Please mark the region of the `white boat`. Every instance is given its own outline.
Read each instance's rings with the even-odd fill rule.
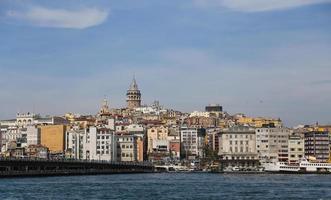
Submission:
[[[299,163],[300,169],[304,169],[307,172],[331,172],[331,163],[325,163],[309,162],[308,160],[304,159]]]
[[[157,172],[188,172],[192,170],[190,169],[185,166],[181,166],[169,165],[156,165],[155,168]]]
[[[265,163],[264,166],[265,170],[263,171],[270,172],[299,172],[300,170],[300,169],[299,165],[288,165],[288,163],[284,162],[277,162],[275,163]]]
[[[240,168],[238,167],[228,167],[222,171],[227,172],[236,172],[240,171]]]
[[[318,172],[323,172],[328,173],[326,172],[331,172],[331,163],[326,163],[310,162],[306,159],[302,159],[298,164],[293,164],[289,165],[289,164],[285,162],[267,163],[264,164],[264,168],[266,172],[279,172],[296,173],[303,172],[301,173]]]

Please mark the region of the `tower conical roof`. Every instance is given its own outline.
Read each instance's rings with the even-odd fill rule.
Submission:
[[[135,77],[134,76],[131,84],[129,90],[138,90],[138,85],[137,85]]]

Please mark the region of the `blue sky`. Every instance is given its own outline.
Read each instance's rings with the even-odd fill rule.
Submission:
[[[0,119],[13,118],[18,111],[23,112],[33,111],[43,114],[59,115],[68,112],[83,113],[96,113],[104,96],[110,99],[112,107],[125,107],[125,94],[134,73],[142,91],[144,103],[149,104],[157,99],[167,107],[185,111],[202,110],[204,106],[210,103],[221,103],[229,113],[245,113],[252,116],[280,117],[288,125],[319,123],[331,123],[331,0],[269,0],[183,0],[179,1],[143,0],[138,1],[126,0],[74,1],[0,0]]]

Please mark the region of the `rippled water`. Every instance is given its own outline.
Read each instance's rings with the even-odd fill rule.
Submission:
[[[195,174],[177,174],[136,174],[93,176],[59,177],[7,179],[0,179],[0,199],[90,199],[171,199],[331,199],[331,175],[242,175],[230,175],[197,173]]]

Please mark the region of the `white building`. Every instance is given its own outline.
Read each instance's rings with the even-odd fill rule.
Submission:
[[[203,112],[195,111],[191,113],[189,117],[210,117],[210,113],[208,112]]]
[[[42,117],[39,115],[37,115],[29,112],[27,113],[17,113],[16,118],[16,125],[20,127],[25,127],[35,125],[51,125],[64,124],[68,124],[68,122],[65,118],[61,117],[53,116]]]
[[[153,148],[155,152],[167,152],[168,154],[169,150],[169,141],[167,140],[157,140],[153,142]]]
[[[23,127],[30,125],[33,125],[34,123],[34,121],[36,118],[38,116],[32,113],[28,112],[29,113],[17,113],[16,118],[16,122],[18,126]]]
[[[18,128],[10,127],[12,128],[8,128],[2,132],[1,137],[1,142],[2,146],[1,148],[1,152],[3,152],[7,151],[10,143],[14,142],[16,143],[19,139],[23,137],[23,135],[22,131]]]
[[[66,157],[68,157],[74,159],[85,159],[84,156],[84,147],[86,139],[86,129],[84,130],[71,130],[66,132],[65,139],[65,147]]]
[[[292,133],[291,129],[285,128],[280,128],[276,127],[278,128],[257,128],[256,131],[256,148],[259,155],[260,162],[263,163],[267,162],[288,161],[288,138],[291,133]]]
[[[0,123],[1,128],[12,127],[16,127],[17,125],[17,120],[15,119],[11,119],[9,120],[1,120]]]
[[[185,127],[181,127],[181,131],[180,129],[181,135],[181,139],[180,137],[181,145],[181,154],[188,158],[191,156],[194,157],[200,157],[200,158],[204,156],[203,153],[203,149],[205,142],[205,133],[204,129],[191,128]]]
[[[30,125],[32,126],[27,126],[26,134],[27,136],[27,143],[28,147],[30,145],[37,145],[41,144],[41,133],[40,128]]]
[[[139,124],[131,124],[125,127],[125,131],[130,132],[128,133],[134,134],[138,136],[143,137],[144,135],[145,129],[143,125]]]
[[[91,160],[99,160],[112,161],[116,160],[116,143],[115,136],[113,131],[104,127],[88,127],[90,128],[86,130],[86,137],[83,146],[84,150],[83,155],[84,159]]]

